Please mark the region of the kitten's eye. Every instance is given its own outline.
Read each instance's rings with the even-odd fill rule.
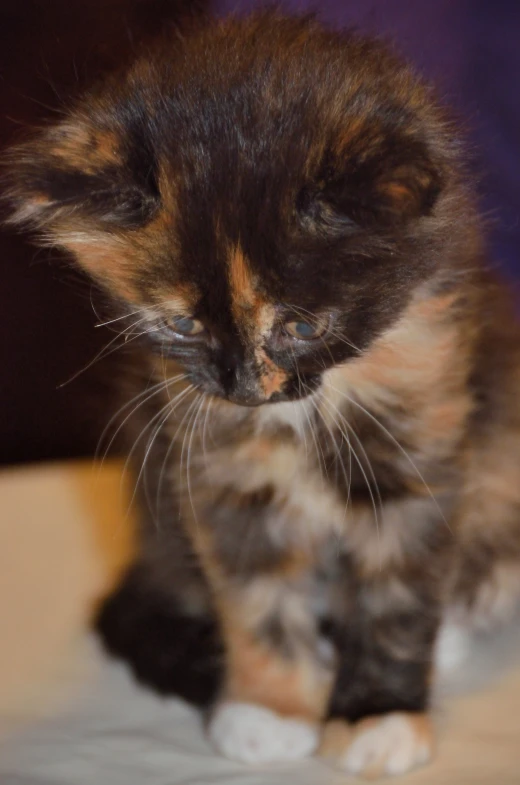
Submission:
[[[190,317],[182,317],[173,317],[170,321],[170,325],[176,333],[185,336],[194,336],[204,332],[204,325],[199,321]]]
[[[325,325],[319,322],[312,324],[308,322],[300,321],[293,321],[285,323],[285,330],[293,337],[303,340],[311,340],[320,337],[325,331]]]

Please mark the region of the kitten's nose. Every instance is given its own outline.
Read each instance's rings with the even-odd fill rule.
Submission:
[[[246,406],[257,406],[265,402],[265,398],[258,389],[254,379],[242,369],[235,369],[231,383],[226,391],[228,400],[239,405]]]
[[[229,394],[234,388],[237,382],[238,369],[239,369],[243,359],[239,357],[237,352],[228,352],[226,358],[225,363],[223,363],[220,369],[220,380],[226,394]]]
[[[257,406],[266,402],[265,397],[258,388],[256,377],[253,367],[236,354],[226,357],[226,362],[222,368],[221,373],[221,383],[224,389],[225,394],[228,400],[238,405],[247,406]]]

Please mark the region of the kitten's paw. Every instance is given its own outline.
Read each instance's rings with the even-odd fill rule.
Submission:
[[[319,753],[337,767],[350,774],[371,778],[403,774],[418,766],[423,765],[431,759],[433,748],[433,731],[430,718],[423,714],[394,713],[378,717],[368,718],[351,727],[342,722],[334,721],[327,724]]]
[[[316,749],[318,741],[318,728],[302,720],[283,718],[265,707],[241,702],[225,702],[218,706],[214,712],[210,722],[208,731],[210,740],[218,751],[226,757],[243,763],[254,764],[295,760],[311,755]]]

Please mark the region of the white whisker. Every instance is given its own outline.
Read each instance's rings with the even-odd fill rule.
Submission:
[[[95,328],[104,327],[123,320],[129,318],[129,317],[143,312],[148,309],[144,307],[135,310],[124,314],[112,319],[105,321],[96,323],[94,326]],[[93,305],[92,306],[95,313],[97,317],[98,315]]]
[[[349,439],[349,444],[352,455],[356,461],[364,479],[372,504],[377,533],[380,562],[380,570],[382,565],[381,558],[380,529],[380,522],[375,498],[371,484],[361,461],[353,445]],[[370,462],[361,441],[353,428],[334,405],[323,396],[322,402],[330,407],[329,411],[334,419],[334,410],[341,419],[347,428],[357,440],[359,446],[362,450],[366,461],[370,469],[375,486],[380,506],[382,510],[382,501],[378,485]],[[336,420],[335,421],[337,426],[344,435],[346,434]]]
[[[130,336],[133,339],[152,331],[150,330],[139,333],[136,335],[132,335],[128,332],[139,324],[146,321],[146,317],[135,322],[123,331],[119,332],[84,366],[64,382],[58,385],[56,389],[60,389],[67,385],[79,377],[83,373],[93,366],[97,362],[109,356],[126,344]],[[124,337],[124,343],[114,347],[113,345],[120,337]],[[111,347],[110,351],[106,351]]]
[[[208,453],[207,448],[207,432],[209,413],[214,400],[210,397],[208,397],[206,410],[202,430],[202,450],[205,464],[207,467],[207,457]]]
[[[163,460],[159,476],[159,479],[156,494],[156,504],[157,514],[160,520],[160,499],[164,477],[165,470],[173,447],[177,445],[177,436],[183,425],[198,399],[194,397],[194,400],[190,403],[181,420],[174,434],[170,439],[170,443]],[[190,383],[189,390],[194,392],[196,388]],[[179,474],[179,483],[182,478],[182,470],[180,467]],[[181,500],[179,498],[179,505],[181,504]]]
[[[352,404],[357,407],[378,426],[395,445],[410,464],[423,484],[432,500],[436,506],[444,522],[450,531],[452,531],[450,526],[438,502],[419,469],[408,453],[388,429],[372,414],[364,407],[345,393],[337,389],[331,385],[329,385],[331,389],[346,398]]]
[[[179,374],[172,378],[157,383],[150,388],[147,388],[122,406],[110,419],[103,431],[99,439],[94,459],[99,460],[99,452],[103,439],[114,422],[124,411],[130,407],[141,398],[142,399],[130,412],[119,425],[109,442],[104,452],[101,462],[102,466],[118,434],[127,422],[137,411],[142,406],[155,396],[164,390],[167,390],[171,384],[177,383],[180,379],[185,378],[185,374]]]
[[[171,401],[169,400],[151,419],[140,432],[128,454],[123,469],[123,476],[126,471],[133,454],[143,435],[159,419],[160,423],[154,432],[153,437],[149,440],[141,466],[136,480],[134,486],[134,490],[128,506],[129,511],[133,504],[142,475],[145,469],[146,463],[156,437],[164,423],[190,390],[189,387],[180,391],[178,395]]]
[[[192,455],[192,448],[193,438],[199,417],[205,402],[205,397],[203,393],[200,393],[199,404],[196,410],[194,418],[190,421],[191,430],[187,448],[186,473],[188,495],[194,519],[196,525],[198,525],[197,515],[193,499],[192,486],[190,471],[190,467]]]
[[[348,491],[348,499],[350,498],[350,485],[351,481],[347,477],[342,455],[341,451],[341,447],[345,438],[342,431],[340,429],[341,443],[339,446],[336,437],[331,427],[327,421],[319,407],[319,405],[315,399],[311,396],[310,397],[311,402],[316,412],[326,428],[337,456],[337,463],[339,463]],[[349,441],[346,442],[350,451],[350,445]],[[348,505],[348,500],[347,501],[347,507]]]

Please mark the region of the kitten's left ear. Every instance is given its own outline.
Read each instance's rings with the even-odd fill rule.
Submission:
[[[6,195],[11,211],[9,222],[32,227],[43,231],[60,242],[60,236],[67,230],[90,224],[106,229],[112,227],[136,227],[146,222],[154,210],[159,198],[154,159],[140,118],[135,118],[132,128],[123,128],[105,118],[71,114],[66,121],[42,131],[31,140],[11,150],[7,158],[7,182]]]

